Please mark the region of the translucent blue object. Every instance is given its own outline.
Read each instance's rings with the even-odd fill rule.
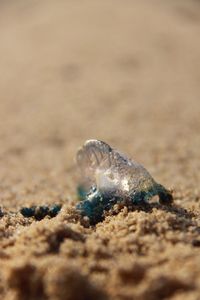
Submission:
[[[165,204],[170,204],[173,199],[171,193],[161,185],[156,182],[145,168],[140,164],[128,158],[128,157],[116,150],[111,148],[108,144],[98,140],[88,140],[78,152],[77,155],[77,162],[81,175],[81,184],[78,188],[82,201],[76,206],[83,216],[87,216],[93,224],[102,219],[104,210],[108,210],[116,203],[126,200],[135,204],[141,204],[149,201],[153,196],[158,195],[160,203]]]

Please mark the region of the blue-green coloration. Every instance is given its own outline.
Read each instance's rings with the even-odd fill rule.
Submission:
[[[61,208],[61,205],[54,205],[50,207],[49,207],[46,205],[42,206],[23,207],[20,211],[23,216],[29,218],[29,217],[33,217],[37,220],[40,220],[47,216],[54,217],[58,214]]]
[[[94,188],[92,188],[90,192],[84,200],[78,203],[76,207],[79,212],[80,210],[80,212],[82,216],[86,216],[90,219],[90,224],[93,225],[103,220],[103,215],[104,211],[107,211],[111,209],[116,203],[120,202],[120,199],[109,194],[105,194],[101,193]]]
[[[143,202],[144,203],[145,201],[147,204],[152,197],[157,196],[159,197],[159,202],[162,204],[168,204],[168,205],[172,203],[173,199],[171,192],[166,189],[162,185],[155,183],[154,185],[150,187],[146,190],[142,191],[138,191],[132,195],[130,195],[131,200],[133,204],[139,204]]]
[[[77,192],[79,200],[85,200],[86,196],[87,198],[87,193],[84,188],[83,186],[79,185],[77,188]]]
[[[87,216],[89,219],[91,224],[95,224],[103,219],[104,211],[108,210],[113,207],[114,204],[122,202],[124,203],[138,205],[143,205],[149,201],[153,197],[157,195],[161,204],[171,204],[173,200],[172,193],[163,186],[155,181],[147,170],[140,164],[115,149],[112,149],[109,145],[102,141],[96,140],[87,140],[84,144],[78,151],[76,156],[77,164],[79,168],[81,176],[81,184],[78,188],[78,195],[80,200],[82,200],[77,206],[77,210],[79,210],[82,216]]]
[[[54,217],[58,214],[61,209],[62,206],[60,205],[53,205],[49,210],[49,215],[50,217]]]
[[[21,211],[20,209],[21,214],[25,217],[33,217],[35,212],[35,207],[34,206],[32,207],[22,207]]]
[[[89,219],[91,225],[94,225],[103,220],[104,211],[110,210],[114,205],[123,201],[123,199],[116,196],[110,193],[102,193],[94,187],[92,187],[87,195],[85,191],[86,196],[85,199],[79,202],[76,207],[82,216],[87,216]],[[147,191],[143,191],[137,192],[134,195],[130,196],[129,203],[135,205],[139,205],[144,204],[149,202],[147,201],[153,197],[153,196],[158,195],[160,200],[160,204],[170,204],[172,201],[172,196],[170,192],[165,189],[162,185],[156,184],[155,186]]]

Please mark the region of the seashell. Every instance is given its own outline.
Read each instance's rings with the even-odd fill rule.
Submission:
[[[173,200],[171,192],[166,189],[155,181],[147,170],[140,164],[132,160],[120,152],[112,148],[107,144],[98,140],[88,140],[77,153],[77,164],[80,170],[82,182],[78,189],[79,189],[79,195],[81,195],[83,200],[77,205],[77,209],[82,213],[80,214],[87,216],[96,223],[96,220],[101,220],[104,210],[108,210],[115,204],[127,200],[134,204],[141,204],[149,201],[153,196],[158,195],[160,203],[165,204],[170,204]]]

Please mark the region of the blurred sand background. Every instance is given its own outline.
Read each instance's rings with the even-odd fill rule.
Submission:
[[[200,299],[200,256],[199,252],[200,178],[200,1],[166,0],[137,1],[125,0],[44,1],[28,0],[9,1],[1,0],[0,8],[0,205],[5,212],[16,211],[23,205],[54,203],[66,204],[61,214],[54,219],[37,222],[25,219],[19,215],[6,215],[0,219],[0,293],[4,299],[117,299]],[[174,190],[176,208],[166,211],[158,207],[150,213],[137,211],[129,212],[125,209],[115,216],[109,217],[95,228],[85,228],[75,222],[71,223],[68,204],[76,201],[75,186],[74,158],[77,148],[90,138],[102,139],[142,163],[159,182]]]

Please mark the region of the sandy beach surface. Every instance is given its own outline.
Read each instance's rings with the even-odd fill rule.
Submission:
[[[196,0],[145,0],[102,0],[57,0],[27,0],[11,1],[1,0],[0,5],[0,204],[1,209],[0,226],[0,298],[7,300],[94,300],[100,299],[135,300],[179,299],[200,300],[200,2]],[[86,226],[75,212],[77,175],[74,159],[78,147],[91,138],[103,140],[125,153],[145,166],[156,180],[173,191],[174,203],[170,208],[152,202],[149,210],[139,209],[118,208],[95,226]],[[19,212],[22,206],[62,204],[62,211],[54,218],[45,218],[40,221],[22,216]]]

